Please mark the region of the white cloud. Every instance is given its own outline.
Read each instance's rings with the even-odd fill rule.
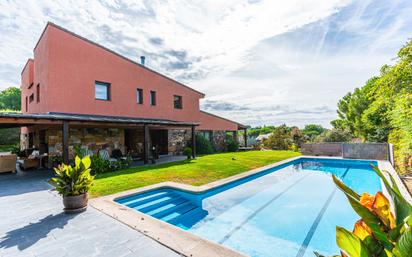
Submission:
[[[217,1],[76,1],[33,0],[29,1],[0,1],[0,88],[19,84],[20,71],[28,57],[32,56],[32,50],[47,21],[51,21],[136,60],[144,53],[147,65],[205,92],[210,101],[220,100],[245,106],[254,106],[253,111],[216,111],[222,115],[244,123],[259,124],[281,123],[300,124],[315,121],[325,124],[335,116],[333,111],[339,98],[354,87],[359,86],[395,55],[395,51],[406,41],[411,25],[411,5],[404,1],[347,1],[299,0],[277,1],[266,0],[256,1],[237,0]],[[282,106],[283,113],[270,108],[278,105]],[[316,110],[310,113],[303,110]]]

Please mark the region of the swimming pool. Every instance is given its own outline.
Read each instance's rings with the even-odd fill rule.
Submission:
[[[338,253],[338,249],[335,242],[335,226],[339,225],[351,230],[354,223],[358,218],[341,192],[337,190],[331,178],[331,173],[340,178],[350,187],[358,193],[368,192],[373,194],[381,189],[381,183],[379,177],[372,171],[370,164],[378,165],[373,161],[361,161],[334,159],[301,158],[236,181],[201,193],[191,193],[177,189],[165,188],[115,199],[119,203],[151,216],[179,227],[201,237],[221,244],[251,256],[274,256],[289,257],[314,256],[313,251],[318,251],[326,255]]]

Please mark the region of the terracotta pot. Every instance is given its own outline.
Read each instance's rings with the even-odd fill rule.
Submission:
[[[86,193],[76,196],[67,196],[63,197],[63,199],[64,211],[67,213],[75,213],[85,211],[87,207],[88,199],[88,193]]]

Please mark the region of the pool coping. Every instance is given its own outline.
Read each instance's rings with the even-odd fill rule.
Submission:
[[[96,209],[130,227],[144,234],[165,246],[185,256],[202,257],[213,256],[242,257],[248,256],[230,248],[208,240],[175,226],[115,202],[116,198],[138,194],[157,189],[168,188],[186,191],[192,193],[201,193],[233,182],[244,178],[249,177],[266,170],[277,167],[289,162],[303,158],[330,159],[355,160],[336,157],[316,156],[306,156],[305,155],[290,158],[258,168],[200,186],[194,186],[173,182],[164,182],[135,189],[125,191],[106,196],[95,198],[90,200],[90,205]],[[389,161],[371,160],[367,161],[378,161],[378,168],[386,171],[393,176],[401,192],[407,201],[412,203],[412,198],[393,167]],[[388,196],[388,193],[382,184],[383,193]],[[386,172],[384,175],[389,178]]]

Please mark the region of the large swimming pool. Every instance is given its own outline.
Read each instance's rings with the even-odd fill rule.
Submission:
[[[359,219],[352,209],[343,193],[336,189],[331,177],[331,173],[337,176],[358,193],[367,192],[373,194],[381,189],[380,179],[372,170],[370,164],[378,165],[376,162],[332,159],[301,158],[277,167],[263,171],[257,174],[205,192],[200,194],[190,193],[174,189],[161,189],[117,199],[117,202],[179,227],[204,238],[214,241],[251,256],[261,257],[266,256],[292,257],[314,256],[313,251],[318,251],[326,255],[338,253],[338,249],[335,242],[335,226],[339,225],[351,230],[355,221]]]

